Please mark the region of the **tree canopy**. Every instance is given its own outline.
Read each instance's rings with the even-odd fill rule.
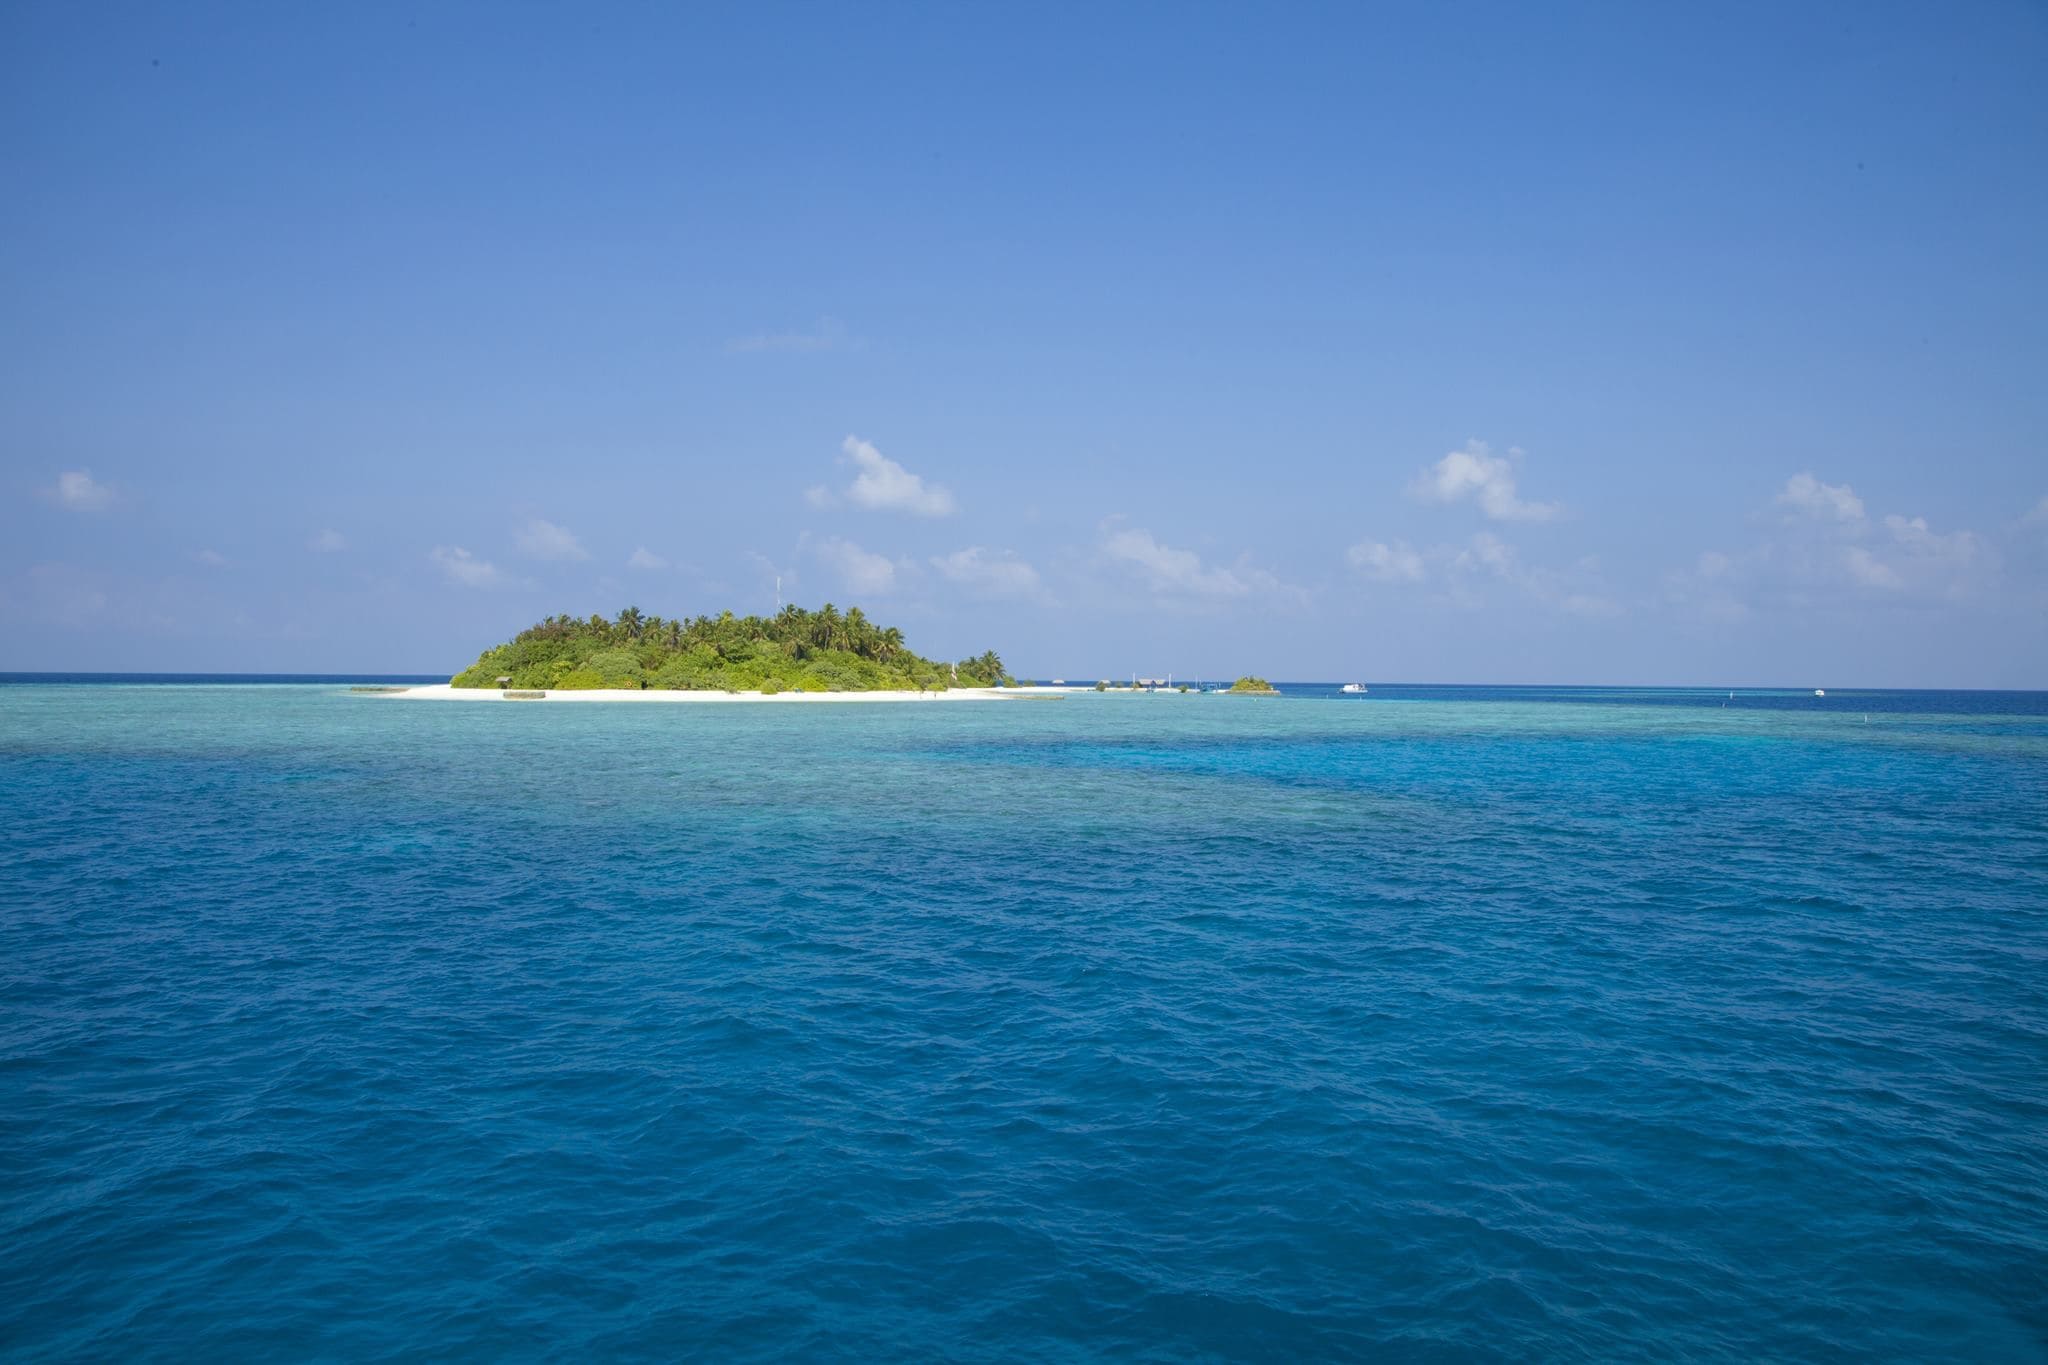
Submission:
[[[451,681],[455,687],[571,690],[601,688],[752,691],[944,690],[951,686],[994,687],[1010,681],[994,650],[951,664],[926,659],[907,649],[900,629],[875,626],[857,606],[842,613],[829,602],[813,612],[791,604],[772,617],[722,615],[666,619],[627,606],[616,618],[552,616],[488,651]]]
[[[1278,691],[1268,680],[1254,676],[1245,676],[1238,679],[1228,691],[1235,693],[1274,694]]]

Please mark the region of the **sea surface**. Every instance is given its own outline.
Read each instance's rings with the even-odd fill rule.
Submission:
[[[326,683],[136,685],[104,680],[0,684],[0,1354],[9,1359],[1307,1360],[1311,1359],[2048,1360],[2048,695],[1471,688],[1287,686],[1284,698],[1113,694],[977,705],[597,706],[408,704]]]

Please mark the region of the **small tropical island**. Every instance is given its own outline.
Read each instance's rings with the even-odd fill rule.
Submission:
[[[898,628],[876,626],[858,606],[842,612],[829,603],[812,612],[791,603],[772,617],[721,615],[666,619],[628,607],[615,618],[552,616],[483,653],[475,664],[451,678],[451,688],[539,691],[618,690],[795,693],[910,691],[921,693],[1014,684],[994,650],[948,665],[909,651]]]
[[[1253,676],[1240,677],[1228,690],[1231,694],[1271,695],[1279,695],[1279,690],[1265,679]]]

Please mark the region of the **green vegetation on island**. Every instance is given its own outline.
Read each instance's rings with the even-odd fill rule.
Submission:
[[[1251,676],[1245,676],[1238,679],[1228,691],[1232,693],[1271,695],[1278,695],[1278,690],[1270,682],[1262,678]]]
[[[876,627],[858,607],[842,613],[830,603],[813,612],[789,604],[773,617],[721,615],[669,620],[628,607],[614,620],[553,616],[521,632],[511,641],[488,650],[472,666],[450,679],[453,687],[563,690],[620,689],[804,692],[895,690],[941,691],[953,687],[997,687],[1010,682],[994,650],[952,665],[926,659],[906,649],[900,629]]]

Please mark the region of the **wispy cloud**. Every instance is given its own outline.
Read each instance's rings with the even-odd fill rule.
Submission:
[[[1452,559],[1452,568],[1462,572],[1483,572],[1495,577],[1506,578],[1513,576],[1517,566],[1516,554],[1512,548],[1497,535],[1483,531],[1474,534],[1467,545]]]
[[[833,536],[811,546],[813,555],[836,573],[851,593],[875,596],[886,595],[894,591],[897,584],[897,566],[885,556],[867,551],[855,543]]]
[[[209,548],[203,548],[194,553],[193,558],[196,562],[204,566],[215,568],[226,567],[229,562],[227,558],[216,550]]]
[[[1427,576],[1424,558],[1405,541],[1398,540],[1390,544],[1368,540],[1353,545],[1346,552],[1347,562],[1367,578],[1384,583],[1419,583]]]
[[[1527,564],[1513,546],[1489,531],[1479,531],[1448,557],[1447,572],[1451,600],[1467,606],[1481,603],[1474,586],[1481,581],[1505,585],[1514,600],[1549,610],[1587,618],[1621,615],[1623,608],[1606,590],[1595,560],[1587,558],[1566,569]]]
[[[800,354],[861,349],[866,344],[863,340],[851,334],[843,323],[835,317],[822,317],[808,330],[756,334],[732,339],[726,343],[727,351],[737,353],[777,353]]]
[[[1852,581],[1864,587],[1887,589],[1897,589],[1904,586],[1904,581],[1897,571],[1880,559],[1865,546],[1853,545],[1843,549],[1842,563]]]
[[[634,569],[652,571],[669,568],[669,563],[666,559],[651,552],[643,545],[635,549],[628,559],[628,566]]]
[[[2043,496],[2037,504],[2027,513],[2022,517],[2022,523],[2031,526],[2048,526],[2048,496]]]
[[[81,469],[62,472],[47,493],[59,506],[74,512],[91,513],[103,510],[111,504],[114,498],[114,489],[109,485],[95,480],[88,470]]]
[[[1515,469],[1524,452],[1512,446],[1506,458],[1493,455],[1486,442],[1471,440],[1463,450],[1452,451],[1414,477],[1409,486],[1411,495],[1421,500],[1448,504],[1473,499],[1487,518],[1499,521],[1542,521],[1554,518],[1562,510],[1558,504],[1525,501],[1519,495]]]
[[[1040,576],[1032,565],[1007,551],[991,551],[974,545],[945,556],[933,557],[930,562],[947,580],[990,595],[1024,597],[1036,594],[1040,588]]]
[[[1391,543],[1369,540],[1351,546],[1345,557],[1360,577],[1396,590],[1426,594],[1429,600],[1468,610],[1507,605],[1589,616],[1617,615],[1623,609],[1607,589],[1596,560],[1588,556],[1565,568],[1527,564],[1517,548],[1492,531],[1480,530],[1462,542],[1435,545],[1420,549],[1398,540]]]
[[[505,580],[493,563],[475,557],[466,548],[436,545],[430,553],[430,560],[440,568],[450,581],[466,587],[485,588],[498,586]]]
[[[1161,543],[1148,529],[1121,526],[1118,516],[1104,521],[1098,551],[1100,561],[1134,575],[1145,588],[1163,600],[1185,603],[1223,603],[1265,595],[1298,599],[1302,594],[1244,556],[1229,567],[1207,563],[1194,551]]]
[[[842,443],[843,455],[859,469],[855,479],[845,491],[847,499],[858,506],[872,510],[891,510],[932,518],[950,516],[958,510],[952,494],[942,487],[926,485],[922,478],[881,453],[872,443],[850,435]]]
[[[31,617],[66,626],[75,626],[96,623],[114,604],[106,588],[103,570],[90,570],[63,563],[39,563],[28,569],[25,592],[16,592],[14,583],[0,584],[0,610],[24,609]]]
[[[335,553],[348,549],[348,540],[340,533],[332,529],[322,529],[309,539],[306,548],[318,553]]]
[[[1868,517],[1864,501],[1847,484],[1829,485],[1804,472],[1789,480],[1774,502],[1792,509],[1800,521],[1813,524],[1803,534],[1779,543],[1781,561],[1792,564],[1808,582],[1822,582],[1839,574],[1858,587],[1896,592],[1916,587],[1954,589],[1957,574],[1979,557],[1980,545],[1972,531],[1935,533],[1924,518],[1889,514],[1877,522]]]
[[[1872,519],[1863,500],[1849,484],[1828,484],[1811,473],[1794,474],[1770,501],[1777,514],[1761,519],[1763,538],[1741,549],[1704,551],[1692,567],[1669,578],[1669,596],[1720,619],[1739,620],[1761,610],[1883,599],[1950,600],[1968,595],[1993,568],[1990,547],[1972,530],[1936,531],[1924,517],[1890,514]]]
[[[1100,548],[1110,560],[1135,568],[1155,592],[1215,598],[1239,598],[1248,595],[1252,588],[1229,569],[1206,566],[1195,552],[1162,544],[1147,529],[1127,528],[1107,532]]]
[[[110,596],[87,572],[61,564],[38,564],[30,572],[46,604],[52,606],[61,617],[72,619],[95,616],[107,610],[110,605]]]
[[[523,553],[535,559],[552,562],[586,561],[590,556],[575,535],[565,528],[543,519],[534,518],[516,535],[516,544]]]
[[[1907,518],[1896,514],[1889,514],[1883,518],[1883,526],[1891,544],[1899,554],[1925,564],[1962,566],[1977,558],[1981,547],[1975,533],[1965,530],[1942,534],[1932,531],[1924,517]]]
[[[1792,476],[1774,502],[1804,516],[1844,523],[1861,523],[1865,518],[1865,505],[1848,484],[1832,485],[1820,481],[1812,473],[1802,473]]]

